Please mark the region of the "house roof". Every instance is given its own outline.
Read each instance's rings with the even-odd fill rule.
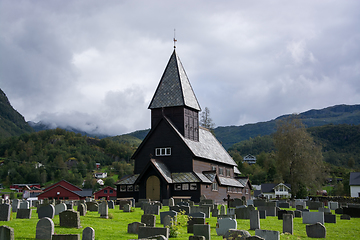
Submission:
[[[38,195],[39,196],[40,196],[52,190],[57,188],[61,188],[68,192],[73,193],[76,195],[78,195],[80,197],[82,196],[77,192],[82,192],[80,191],[73,191],[61,185],[56,185],[50,188],[47,188],[46,191],[43,192]]]
[[[221,185],[227,186],[240,187],[244,187],[244,185],[240,182],[238,180],[231,178],[222,177],[218,177]]]
[[[252,186],[250,182],[248,177],[236,177],[236,180],[240,182],[244,187],[245,187],[248,183],[251,190],[252,188]]]
[[[266,193],[275,192],[274,189],[275,187],[279,185],[283,185],[290,189],[291,189],[291,185],[289,184],[285,184],[281,183],[277,184],[273,183],[264,183],[266,184],[261,184],[261,189],[262,193]]]
[[[171,56],[163,74],[159,84],[157,88],[149,106],[149,109],[161,108],[165,107],[186,106],[196,110],[201,111],[200,106],[195,95],[187,76],[182,64],[175,50],[174,50]]]
[[[103,188],[94,193],[94,195],[101,192],[106,189],[110,189],[111,190],[116,191],[114,188],[110,186],[107,186]]]
[[[78,191],[82,191],[82,189],[76,186],[65,180],[62,180],[49,186],[44,189],[44,191],[45,191],[54,187],[58,185],[61,185],[61,183],[65,183],[65,185],[69,185],[70,186]]]
[[[360,185],[360,172],[351,172],[350,175],[349,185],[351,186],[352,185]]]

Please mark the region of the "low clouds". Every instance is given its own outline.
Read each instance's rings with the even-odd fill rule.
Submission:
[[[168,1],[92,1],[46,1],[36,2],[24,0],[20,3],[8,0],[2,0],[0,4],[0,69],[0,87],[7,95],[12,105],[29,121],[46,121],[58,126],[73,126],[87,131],[116,135],[150,127],[150,112],[147,108],[173,49],[172,36],[176,27],[177,50],[202,108],[208,107],[211,111],[212,118],[218,126],[237,125],[273,119],[279,115],[326,107],[338,104],[360,104],[360,86],[358,82],[360,75],[360,38],[358,10],[360,6],[359,1],[267,1],[245,2],[231,1],[226,4],[216,1],[185,1],[181,3]]]

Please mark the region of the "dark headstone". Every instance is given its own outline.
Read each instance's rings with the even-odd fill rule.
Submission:
[[[279,202],[278,207],[283,208],[290,208],[290,204],[287,202]]]
[[[39,220],[36,226],[36,239],[42,239],[51,240],[54,233],[54,225],[53,220],[47,217],[44,217]]]
[[[161,235],[166,236],[164,237],[169,238],[169,228],[150,227],[141,227],[140,225],[138,235],[138,239],[144,238],[148,238],[152,236]]]
[[[147,227],[155,227],[156,221],[156,216],[151,214],[144,214],[143,216],[142,214],[141,221],[141,222],[146,224]]]
[[[349,207],[345,208],[343,208],[343,214],[346,214],[350,216],[351,217],[356,218],[360,218],[360,208],[358,207],[356,206],[358,205],[350,205],[352,206],[351,208],[349,204]],[[354,207],[355,206],[357,207]]]
[[[292,235],[293,233],[293,215],[291,214],[283,214],[283,233],[288,233]]]
[[[31,219],[32,211],[32,209],[18,209],[16,216],[17,219]]]
[[[318,223],[313,224],[309,225],[306,225],[306,232],[308,237],[313,238],[325,238],[326,236],[326,229],[324,225],[318,222]]]
[[[335,209],[335,214],[343,214],[343,208],[337,208],[339,209]]]
[[[260,219],[266,219],[266,210],[259,210],[259,213]]]
[[[165,223],[163,222],[163,218],[167,215],[172,216],[170,217],[175,218],[177,216],[177,212],[175,211],[164,211],[166,212],[161,212],[160,215],[160,220],[161,224]]]
[[[10,204],[0,204],[0,221],[10,221],[10,216],[11,208]]]
[[[53,234],[52,240],[80,240],[80,234],[55,234],[54,236]]]
[[[65,211],[64,211],[59,214],[60,224],[61,227],[81,228],[80,221],[80,213],[73,210],[67,210]]]
[[[187,228],[187,233],[193,233],[193,225],[196,224],[205,224],[205,218],[200,218],[192,217],[194,218],[190,218],[188,221]]]
[[[95,230],[91,227],[87,227],[83,230],[82,239],[83,240],[95,240]]]
[[[8,226],[3,226],[5,225],[1,226],[0,227],[0,239],[3,240],[14,240],[14,229]]]
[[[336,223],[336,215],[330,214],[325,214],[324,217],[324,222],[327,223]]]
[[[128,233],[138,234],[139,228],[140,226],[145,227],[146,225],[145,223],[135,222],[128,224]]]
[[[79,203],[77,210],[79,212],[80,216],[85,216],[86,214],[86,208],[84,204],[83,203]]]
[[[55,212],[54,206],[50,204],[46,205],[43,205],[39,207],[38,212],[38,218],[41,219],[45,217],[52,218],[50,219],[54,218]]]
[[[194,224],[193,227],[193,231],[194,235],[204,236],[206,240],[210,240],[211,239],[210,230],[210,225],[206,224]]]
[[[280,240],[280,233],[279,231],[275,231],[267,230],[256,229],[255,231],[255,235],[256,235],[262,238],[272,240]]]
[[[99,212],[98,211],[98,203],[94,202],[86,202],[88,212],[89,211]]]
[[[351,220],[351,219],[350,215],[344,214],[340,216],[340,219],[345,220]]]

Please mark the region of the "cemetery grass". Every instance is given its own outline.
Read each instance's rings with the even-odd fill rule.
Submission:
[[[95,240],[125,239],[137,239],[137,234],[127,234],[127,224],[134,222],[140,222],[143,212],[140,208],[136,208],[134,212],[129,213],[125,213],[116,206],[116,209],[109,209],[110,219],[102,219],[97,212],[87,212],[86,216],[80,216],[82,228],[78,229],[62,227],[59,226],[59,216],[54,216],[55,233],[58,234],[82,234],[83,229],[87,227],[91,227],[95,229]],[[360,218],[353,218],[350,220],[340,220],[340,215],[337,215],[337,224],[325,223],[327,231],[326,239],[357,239],[360,234]],[[1,221],[0,225],[6,225],[14,228],[15,239],[24,239],[31,240],[35,239],[36,231],[36,225],[38,221],[38,217],[35,209],[33,208],[31,219],[16,219],[16,213],[11,213],[11,221],[7,222]],[[277,217],[268,217],[265,219],[260,219],[260,225],[261,229],[280,231],[281,235],[280,240],[287,239],[291,240],[300,239],[312,239],[307,237],[305,228],[306,224],[302,224],[302,218],[294,218],[294,235],[282,234],[282,220],[278,220]],[[205,219],[211,227],[211,239],[216,240],[221,240],[222,236],[217,236],[215,227],[217,219],[213,217]],[[255,235],[255,231],[249,230],[250,226],[249,220],[237,219],[238,225],[237,229],[247,230],[251,235]],[[172,239],[187,240],[191,234],[188,234],[186,226],[180,226],[180,233],[177,238],[170,238]],[[157,216],[157,220],[156,227],[163,227],[160,223],[160,216]],[[163,207],[162,211],[168,211],[169,207]]]

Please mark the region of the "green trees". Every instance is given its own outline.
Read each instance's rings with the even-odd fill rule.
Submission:
[[[302,191],[304,186],[313,192],[323,183],[323,179],[324,167],[322,157],[321,148],[315,144],[312,137],[306,130],[300,119],[299,119],[294,115],[283,120],[279,120],[277,124],[277,130],[274,136],[274,142],[277,150],[276,155],[277,165],[277,169],[284,182],[291,184],[292,194],[296,195]]]
[[[200,126],[204,127],[210,130],[213,130],[215,125],[212,120],[210,116],[210,112],[209,108],[205,107],[205,108],[202,112],[201,110],[200,117]]]

